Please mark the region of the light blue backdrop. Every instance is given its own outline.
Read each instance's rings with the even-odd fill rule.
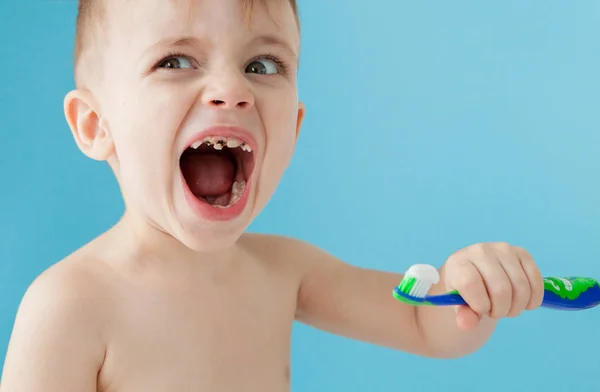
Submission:
[[[271,205],[252,227],[256,231],[274,232],[309,240],[353,264],[401,271],[414,262],[442,263],[452,251],[475,242],[502,240],[525,246],[533,253],[546,275],[582,274],[600,277],[600,101],[600,1],[528,0],[480,1],[302,0],[303,46],[300,87],[309,112],[294,161]],[[62,97],[72,87],[71,56],[76,1],[29,0],[0,0],[0,213],[0,352],[3,358],[17,306],[28,284],[43,270],[111,225],[120,215],[122,206],[116,185],[107,167],[84,158],[73,142],[62,114]],[[425,360],[337,337],[297,325],[293,343],[293,390],[298,391],[381,391],[388,390],[501,391],[596,390],[600,377],[598,373],[600,310],[568,314],[541,310],[503,323],[489,344],[474,356],[454,361]]]

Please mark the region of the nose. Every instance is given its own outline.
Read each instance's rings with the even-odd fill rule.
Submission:
[[[211,107],[226,109],[246,109],[254,106],[254,97],[247,79],[233,71],[231,72],[222,72],[218,75],[211,76],[210,81],[207,86],[204,93],[204,104]]]

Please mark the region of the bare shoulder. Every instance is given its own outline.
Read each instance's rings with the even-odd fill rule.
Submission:
[[[42,323],[59,328],[75,331],[82,328],[99,331],[110,307],[108,303],[111,299],[107,289],[109,269],[104,263],[93,258],[84,248],[51,266],[33,280],[24,295],[18,310],[15,322],[15,335],[20,330],[25,330],[36,324]]]
[[[270,262],[284,265],[295,270],[299,273],[303,273],[314,265],[321,265],[326,260],[335,263],[340,261],[329,253],[314,245],[306,241],[299,239],[280,235],[266,234],[246,233],[242,240],[245,247],[262,258]]]
[[[67,313],[73,313],[77,316],[77,320],[87,320],[86,316],[90,316],[106,307],[107,295],[105,288],[108,282],[109,269],[106,264],[96,259],[86,252],[77,252],[51,266],[41,274],[35,278],[26,291],[20,306],[20,313],[26,313],[30,311],[40,312],[43,305],[62,309],[63,316]]]
[[[2,391],[23,390],[35,391],[64,389],[95,390],[96,376],[104,358],[106,345],[104,333],[106,320],[110,320],[108,303],[110,299],[105,290],[107,272],[94,260],[84,258],[89,256],[88,252],[80,251],[53,265],[34,279],[25,292],[18,309],[6,356],[2,380]],[[77,377],[71,377],[66,373],[77,374]],[[24,379],[21,374],[30,374]]]
[[[243,241],[260,257],[272,265],[289,272],[298,283],[300,306],[306,300],[315,284],[328,284],[328,280],[342,273],[355,270],[356,269],[329,252],[315,245],[300,239],[276,235],[254,234],[246,234]]]

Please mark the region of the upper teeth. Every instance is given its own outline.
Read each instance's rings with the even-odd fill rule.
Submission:
[[[252,148],[244,142],[236,138],[218,137],[207,137],[202,140],[197,141],[192,144],[190,148],[196,149],[205,144],[212,147],[217,150],[221,150],[225,145],[229,148],[233,148],[240,147],[244,151],[251,152]]]

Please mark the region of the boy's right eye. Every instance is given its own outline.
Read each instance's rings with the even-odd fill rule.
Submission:
[[[159,63],[157,68],[175,69],[179,69],[194,68],[190,61],[184,56],[172,56],[167,58],[166,58]]]

